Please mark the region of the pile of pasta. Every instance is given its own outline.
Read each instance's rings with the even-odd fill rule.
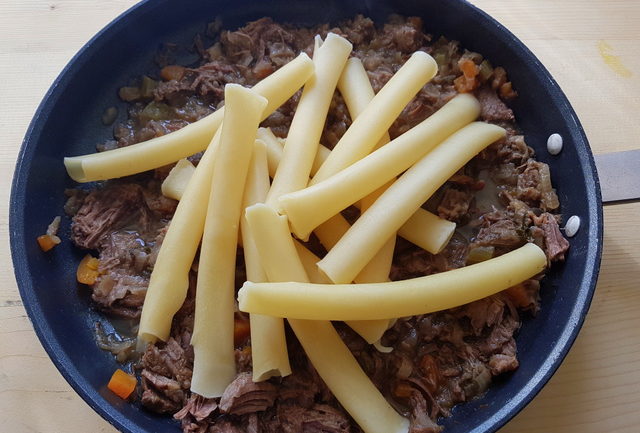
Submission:
[[[377,343],[393,319],[455,307],[499,292],[545,270],[546,256],[534,243],[472,266],[424,277],[390,283],[389,274],[395,241],[398,234],[434,254],[444,249],[456,226],[422,209],[421,205],[451,176],[480,151],[506,134],[502,127],[475,121],[481,109],[473,95],[460,94],[427,119],[391,141],[387,131],[404,107],[437,72],[437,63],[426,52],[415,52],[375,96],[361,61],[349,57],[353,46],[343,37],[329,33],[324,41],[317,36],[312,60],[304,53],[250,89],[234,84],[225,85],[225,107],[178,131],[138,144],[102,153],[64,159],[70,177],[82,182],[121,177],[179,161],[163,184],[163,193],[180,201],[153,268],[139,327],[139,342],[167,341],[173,318],[187,295],[189,271],[200,247],[193,336],[194,364],[191,391],[206,397],[219,397],[236,376],[233,335],[235,307],[234,280],[236,251],[239,240],[243,246],[248,280],[238,293],[238,309],[250,313],[254,382],[291,373],[282,318],[287,320],[316,370],[341,404],[366,433],[407,432],[410,422],[395,411],[368,378],[329,321],[344,321],[370,343]],[[318,144],[335,89],[342,93],[353,122],[332,151]],[[259,124],[302,87],[302,93],[286,139],[281,140]],[[313,231],[329,253],[320,259],[303,245]],[[352,205],[360,206],[361,214],[352,227],[339,212]],[[197,167],[181,158],[205,150]]]

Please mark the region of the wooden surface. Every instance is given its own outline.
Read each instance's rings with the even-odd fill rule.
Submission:
[[[0,0],[0,124],[3,137],[0,143],[0,430],[8,432],[114,432],[113,428],[92,411],[71,389],[51,363],[37,340],[19,297],[10,262],[7,215],[10,185],[15,159],[29,121],[49,85],[73,54],[97,31],[135,2],[131,0]],[[538,397],[500,433],[566,432],[571,433],[640,432],[640,249],[640,202],[605,207],[604,257],[596,295],[584,328],[564,364]],[[640,149],[640,102],[640,0],[474,0],[477,5],[495,17],[525,42],[550,70],[570,99],[586,130],[595,153]]]

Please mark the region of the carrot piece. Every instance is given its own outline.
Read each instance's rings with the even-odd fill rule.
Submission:
[[[61,242],[60,237],[53,235],[46,234],[37,237],[37,241],[42,251],[46,252],[50,250]]]
[[[178,65],[169,65],[162,68],[160,74],[163,79],[167,81],[176,80],[180,80],[184,75],[186,68]]]
[[[473,78],[477,76],[479,72],[479,70],[477,66],[472,60],[468,59],[461,59],[459,63],[459,66],[463,73],[465,77],[469,78]]]
[[[110,390],[121,398],[126,400],[132,394],[135,389],[137,384],[137,379],[133,376],[128,374],[121,369],[117,369],[112,376],[107,386]]]
[[[78,282],[89,285],[94,284],[99,274],[98,268],[99,264],[99,260],[88,254],[82,259],[83,260],[79,263],[76,274]]]
[[[235,346],[240,346],[244,344],[250,335],[250,326],[249,321],[241,319],[236,318],[234,322],[234,342]]]
[[[460,93],[468,93],[474,90],[479,86],[479,82],[476,78],[479,72],[478,66],[470,59],[466,58],[459,59],[458,65],[463,73],[464,74],[454,80],[454,85],[456,90]]]

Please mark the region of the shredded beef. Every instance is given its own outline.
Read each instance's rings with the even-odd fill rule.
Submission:
[[[481,113],[480,115],[481,119],[491,122],[506,122],[514,120],[514,115],[511,109],[507,107],[505,103],[499,98],[495,91],[486,86],[479,89],[476,95],[481,104]]]
[[[466,239],[458,234],[454,234],[451,240],[440,253],[434,255],[427,252],[402,239],[398,239],[390,274],[390,279],[394,281],[418,277],[461,267],[465,265],[468,248],[468,243]]]
[[[426,400],[422,394],[416,391],[411,393],[410,404],[411,409],[410,428],[409,433],[437,433],[442,431],[442,427],[438,426],[430,417],[428,413]]]
[[[267,382],[253,382],[251,373],[241,373],[236,378],[225,390],[220,400],[219,405],[221,412],[231,414],[240,415],[263,411],[272,406],[277,395],[277,390],[275,386]]]
[[[306,408],[298,406],[279,405],[277,413],[278,421],[282,432],[287,433],[342,433],[350,431],[352,424],[348,417],[341,411],[332,406],[328,405],[317,404],[310,408]]]
[[[187,419],[190,415],[198,422],[202,421],[212,414],[219,407],[215,399],[208,399],[196,394],[192,394],[182,409],[174,414],[174,418],[180,420]]]
[[[498,141],[498,142],[490,146],[489,149],[495,150],[497,154],[496,162],[507,163],[513,163],[517,165],[520,165],[533,156],[533,150],[526,144],[523,135],[509,134],[509,130],[506,139]]]
[[[112,315],[128,318],[138,318],[145,297],[149,275],[153,267],[164,233],[167,218],[175,211],[175,201],[161,196],[158,184],[141,185],[137,183],[126,183],[114,182],[85,194],[72,193],[70,200],[75,202],[68,208],[75,211],[72,221],[72,241],[81,248],[98,249],[100,262],[100,275],[92,287],[92,298],[98,308]]]
[[[533,217],[534,224],[543,230],[545,249],[549,261],[559,261],[564,260],[564,257],[569,247],[569,243],[563,236],[560,231],[556,218],[551,214],[545,212],[539,217]]]
[[[505,247],[509,249],[513,249],[522,245],[526,242],[518,231],[519,228],[516,226],[515,222],[510,219],[502,219],[490,224],[486,227],[482,227],[479,231],[475,239],[474,246],[482,246]]]
[[[174,380],[161,375],[152,373],[148,369],[141,372],[143,392],[141,400],[143,405],[159,413],[174,413],[183,406],[185,398],[185,393],[178,382]]]
[[[454,188],[446,188],[441,202],[437,209],[439,217],[452,221],[459,221],[468,214],[469,209],[474,196],[469,190],[462,190]]]
[[[132,223],[145,227],[149,224],[150,220],[149,210],[144,205],[143,191],[140,185],[132,183],[125,184],[113,184],[105,188],[93,190],[85,197],[82,205],[72,219],[72,241],[79,247],[89,249],[97,249],[104,238],[112,232]]]

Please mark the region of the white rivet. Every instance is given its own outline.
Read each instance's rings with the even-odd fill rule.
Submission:
[[[573,237],[578,231],[580,227],[581,222],[580,217],[579,217],[575,215],[569,218],[565,225],[565,233],[567,237]]]
[[[563,140],[561,135],[557,133],[553,133],[555,134],[550,135],[547,142],[547,148],[549,153],[553,155],[557,155],[561,152],[563,145]]]

